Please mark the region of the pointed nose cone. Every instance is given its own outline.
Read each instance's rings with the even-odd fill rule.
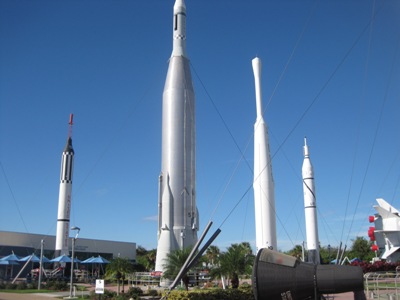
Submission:
[[[304,141],[304,145],[303,149],[304,157],[307,158],[309,157],[309,151],[306,138],[305,136]]]
[[[184,0],[176,0],[174,7],[173,31],[173,49],[172,56],[182,56],[186,57],[186,6]]]
[[[257,119],[261,119],[263,117],[262,108],[262,102],[261,81],[261,77],[262,63],[260,58],[257,57],[252,60],[252,65],[255,82],[256,101],[256,105]]]
[[[174,6],[174,13],[178,13],[180,12],[185,14],[186,12],[186,8],[185,1],[183,0],[176,0]]]

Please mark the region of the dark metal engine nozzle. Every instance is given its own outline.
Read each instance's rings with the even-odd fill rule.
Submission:
[[[363,290],[363,273],[360,267],[353,266],[331,265],[316,265],[303,262],[294,257],[277,252],[264,248],[259,251],[254,262],[252,280],[254,296],[256,300],[293,299],[297,300],[315,298],[316,295],[341,293],[352,291],[354,292]]]

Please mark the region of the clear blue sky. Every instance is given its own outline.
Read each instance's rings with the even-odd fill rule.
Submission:
[[[278,247],[285,251],[306,239],[301,175],[303,138],[307,136],[316,179],[319,233],[322,246],[338,246],[340,240],[349,245],[355,236],[367,237],[368,215],[372,214],[376,197],[382,197],[399,209],[400,129],[400,57],[399,48],[400,26],[400,1],[380,1],[291,1],[237,0],[201,1],[187,0],[187,49],[191,62],[196,96],[197,152],[197,197],[201,230],[210,218],[214,221],[213,230],[217,229],[239,201],[237,207],[221,227],[222,232],[214,243],[223,249],[235,242],[248,241],[255,246],[254,210],[252,184],[253,146],[253,128],[256,110],[251,60],[258,55],[263,61],[262,83],[265,119],[269,126],[273,173],[275,181]],[[80,237],[135,242],[149,250],[157,245],[157,221],[158,177],[161,166],[161,115],[162,93],[172,46],[172,22],[173,0],[132,1],[124,0],[113,1],[3,0],[0,4],[0,230],[55,235],[57,214],[61,155],[67,139],[69,114],[74,112],[73,143],[75,154],[71,225],[81,227]]]

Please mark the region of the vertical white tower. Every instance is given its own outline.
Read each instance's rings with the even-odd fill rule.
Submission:
[[[275,205],[274,186],[268,138],[268,130],[263,118],[262,106],[261,75],[262,64],[260,59],[257,57],[252,60],[252,64],[255,82],[256,103],[257,117],[254,126],[254,179],[253,183],[255,207],[256,239],[256,243],[257,251],[263,248],[267,248],[277,250],[276,225],[276,216]]]
[[[184,0],[176,0],[173,11],[173,49],[163,93],[162,132],[162,167],[159,179],[158,220],[158,241],[155,271],[163,271],[167,256],[171,252],[178,249],[183,249],[194,245],[197,241],[198,221],[198,214],[196,204],[195,171],[195,98],[190,69],[189,61],[186,54],[186,8]]]
[[[307,145],[306,138],[304,138],[304,159],[302,167],[303,188],[304,196],[305,217],[306,227],[307,244],[308,254],[308,262],[316,264],[320,264],[319,244],[317,219],[316,202],[314,179],[314,172],[312,164],[310,159],[308,146]]]
[[[71,202],[72,184],[73,167],[74,155],[74,150],[72,146],[71,130],[73,123],[73,116],[71,113],[70,117],[69,128],[69,133],[66,145],[62,154],[61,166],[59,195],[58,216],[57,222],[56,245],[55,244],[56,255],[69,255],[68,245]]]

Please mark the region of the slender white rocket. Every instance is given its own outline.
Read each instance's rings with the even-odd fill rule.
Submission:
[[[189,63],[186,52],[186,8],[184,0],[176,0],[173,11],[173,49],[163,93],[162,134],[162,160],[161,173],[159,179],[158,220],[158,241],[155,271],[163,271],[168,253],[178,249],[183,249],[196,244],[199,218],[196,203],[195,172],[195,98]]]
[[[267,248],[277,250],[276,225],[275,197],[274,192],[274,185],[268,138],[268,130],[263,118],[262,106],[261,73],[262,65],[260,59],[256,57],[252,60],[252,64],[255,82],[256,103],[257,117],[254,126],[254,179],[253,183],[254,195],[255,211],[256,245],[257,251],[263,248]]]
[[[58,211],[57,228],[56,237],[56,246],[55,244],[56,255],[69,255],[68,245],[71,203],[72,183],[73,168],[74,156],[74,150],[72,146],[71,129],[73,122],[73,116],[71,113],[69,122],[70,132],[67,141],[66,145],[62,154],[61,166],[60,179],[59,198]]]
[[[312,164],[310,158],[306,138],[304,138],[304,159],[302,169],[303,188],[304,196],[305,217],[306,227],[307,244],[308,254],[308,262],[316,264],[320,264],[319,244],[317,219],[316,202],[314,179],[314,172]]]

